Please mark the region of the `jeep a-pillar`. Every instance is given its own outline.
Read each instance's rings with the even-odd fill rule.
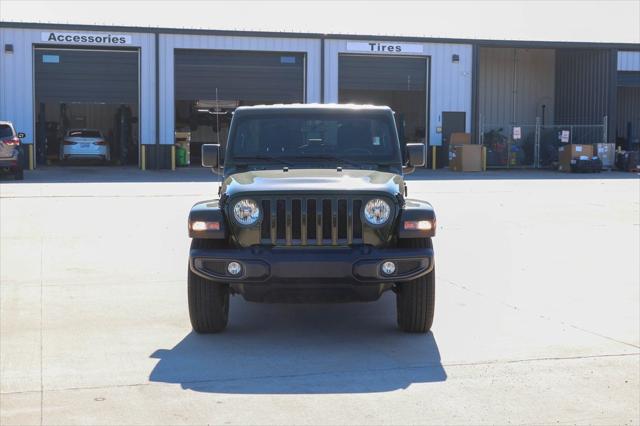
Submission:
[[[435,297],[434,253],[432,243],[436,228],[435,212],[428,202],[407,198],[403,175],[424,164],[425,148],[422,144],[400,145],[392,111],[388,107],[307,104],[242,107],[235,110],[222,163],[221,146],[207,144],[202,147],[202,164],[223,176],[218,198],[198,203],[191,209],[188,225],[191,241],[188,275],[188,301],[191,324],[197,333],[221,332],[228,324],[229,294],[241,294],[246,301],[284,303],[375,301],[387,290],[396,292],[398,327],[404,331],[422,333],[429,332],[433,321]]]

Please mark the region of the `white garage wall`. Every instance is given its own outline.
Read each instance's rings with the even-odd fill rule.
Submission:
[[[174,85],[174,49],[199,49],[249,51],[289,52],[297,52],[306,53],[306,103],[320,102],[320,59],[321,41],[316,39],[296,38],[267,38],[228,36],[207,36],[184,34],[161,34],[159,46],[159,72],[160,88],[159,92],[160,104],[160,144],[174,144],[175,112]]]
[[[97,32],[69,29],[60,30],[34,29],[0,28],[0,45],[2,49],[0,53],[0,120],[12,121],[17,130],[25,132],[27,136],[24,143],[34,143],[35,137],[33,51],[34,45],[42,46],[71,47],[97,47],[93,45],[75,45],[68,43],[41,42],[41,33],[45,32],[74,33],[105,35],[104,31]],[[139,120],[141,144],[154,144],[156,139],[155,130],[155,50],[153,34],[134,33],[119,31],[114,31],[110,34],[123,34],[131,36],[131,43],[125,47],[140,48],[140,115]],[[4,52],[5,44],[13,44],[13,53]],[[100,46],[106,48],[114,46],[105,44]]]
[[[413,43],[397,42],[401,44],[417,44],[422,46],[422,53],[410,53],[409,56],[430,56],[430,94],[429,117],[429,144],[440,145],[442,141],[441,135],[435,130],[442,125],[442,111],[464,111],[466,115],[466,130],[471,131],[472,91],[472,45],[466,44],[424,43]],[[325,40],[325,102],[338,102],[338,59],[340,53],[360,53],[347,50],[347,42],[363,43],[362,41],[342,40]],[[453,63],[451,57],[455,54],[459,55],[459,63]]]

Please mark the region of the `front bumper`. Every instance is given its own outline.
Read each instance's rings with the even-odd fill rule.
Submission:
[[[65,153],[64,158],[69,160],[80,159],[99,159],[106,160],[107,156],[106,154],[77,154],[73,153],[71,154],[66,154]]]
[[[335,284],[361,284],[388,283],[409,281],[429,273],[434,267],[434,253],[432,248],[385,248],[381,249],[365,246],[338,248],[272,248],[257,246],[252,248],[219,250],[195,249],[190,250],[189,265],[193,272],[209,280],[230,283],[238,282],[247,283],[263,283],[294,282],[302,284],[306,282]],[[242,266],[242,272],[235,277],[227,272],[227,264],[232,261],[239,262]],[[396,265],[396,273],[386,276],[380,268],[385,261],[393,261]]]

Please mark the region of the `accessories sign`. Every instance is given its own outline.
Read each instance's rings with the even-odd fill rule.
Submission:
[[[395,43],[371,42],[347,42],[347,51],[354,51],[374,53],[423,53],[423,46],[419,44]]]
[[[77,33],[57,32],[41,32],[41,41],[46,42],[77,44],[106,45],[128,45],[132,43],[132,39],[131,35],[115,34]]]

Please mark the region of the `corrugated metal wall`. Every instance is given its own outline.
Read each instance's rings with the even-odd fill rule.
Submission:
[[[640,51],[619,51],[617,55],[617,71],[640,71]]]
[[[588,49],[559,49],[556,54],[556,106],[555,115],[557,124],[601,124],[604,116],[613,115],[615,106],[612,102],[615,95],[614,90],[616,58],[612,51],[603,49],[596,50]]]
[[[482,121],[488,125],[535,124],[537,116],[542,118],[542,105],[545,105],[545,124],[552,124],[554,115],[555,65],[555,51],[551,49],[483,48],[479,49],[478,103],[479,113]]]
[[[41,32],[48,32],[47,29],[30,29],[0,28],[0,46],[7,44],[12,44],[14,48],[13,53],[0,52],[0,116],[4,120],[11,120],[18,130],[27,133],[26,143],[33,143],[35,138],[34,117],[33,44],[43,46],[56,44],[41,41]],[[140,48],[140,119],[139,119],[141,142],[147,144],[152,144],[156,142],[155,131],[155,61],[154,38],[153,34],[118,32],[131,35],[132,43],[126,47]],[[105,34],[102,32],[80,31],[84,34]],[[102,44],[101,49],[110,47]]]
[[[441,134],[437,133],[437,128],[442,126],[442,111],[462,111],[466,113],[466,127],[469,132],[471,128],[472,66],[472,46],[464,44],[428,43],[420,43],[423,51],[420,55],[413,53],[409,56],[430,56],[430,94],[426,95],[430,98],[429,113],[429,128],[428,135],[430,144],[439,145],[442,139]],[[351,40],[325,40],[325,84],[324,88],[325,102],[338,102],[339,68],[339,54],[344,53],[355,53],[347,51],[347,44]],[[454,54],[459,56],[459,62],[455,63],[451,60]]]
[[[159,60],[160,74],[160,144],[174,144],[175,112],[174,69],[174,49],[200,49],[246,51],[297,52],[306,54],[306,102],[320,102],[320,40],[297,38],[265,38],[230,36],[208,36],[181,34],[160,35],[160,56]]]
[[[617,109],[616,113],[617,117],[616,124],[616,136],[627,138],[627,127],[629,122],[631,123],[632,131],[631,139],[637,141],[640,137],[640,87],[619,87],[617,90]]]

